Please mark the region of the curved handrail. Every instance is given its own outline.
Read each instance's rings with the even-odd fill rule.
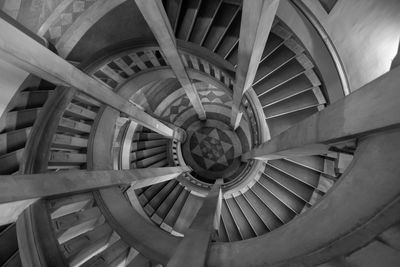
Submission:
[[[341,65],[337,65],[338,62],[336,62],[332,54],[334,50],[329,50],[326,41],[307,16],[290,0],[281,0],[276,15],[291,31],[295,33],[296,38],[300,41],[313,60],[319,75],[326,89],[330,103],[336,102],[339,99],[346,95],[347,90],[342,84],[342,78],[339,73],[340,69],[344,71]],[[347,78],[343,80],[346,87]]]
[[[291,0],[293,4],[297,7],[310,22],[318,32],[321,38],[325,44],[332,58],[335,63],[345,95],[350,94],[349,82],[347,77],[345,68],[343,63],[336,48],[325,29],[312,12],[304,3],[299,0]]]

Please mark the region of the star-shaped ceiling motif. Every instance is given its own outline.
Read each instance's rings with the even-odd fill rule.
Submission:
[[[204,128],[199,131],[193,134],[191,139],[191,151],[193,156],[199,165],[204,168],[208,170],[213,170],[218,171],[224,169],[228,167],[232,161],[233,153],[233,146],[231,141],[229,137],[220,130],[215,128]]]

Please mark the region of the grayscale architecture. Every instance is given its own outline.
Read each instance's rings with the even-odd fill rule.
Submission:
[[[400,0],[0,0],[0,267],[15,267],[300,267],[399,267],[400,261]]]

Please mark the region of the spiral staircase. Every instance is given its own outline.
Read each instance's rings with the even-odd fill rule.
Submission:
[[[107,189],[52,196],[40,199],[23,211],[16,223],[0,226],[0,266],[166,266],[168,261],[163,252],[154,252],[161,247],[172,251],[175,247],[165,248],[165,243],[176,246],[189,230],[209,191],[218,178],[223,178],[219,229],[211,241],[215,247],[234,244],[247,244],[297,223],[296,218],[306,218],[310,209],[329,196],[353,160],[358,147],[358,139],[337,143],[326,153],[261,161],[254,159],[241,162],[240,155],[265,142],[329,106],[332,102],[321,72],[311,54],[301,40],[281,18],[275,17],[251,88],[245,93],[241,103],[243,117],[236,132],[229,126],[238,56],[238,48],[242,7],[241,1],[190,1],[164,0],[163,5],[176,38],[179,55],[199,95],[207,115],[207,121],[200,121],[183,88],[176,78],[163,52],[154,41],[138,42],[131,40],[111,45],[77,66],[99,82],[168,126],[182,128],[186,133],[186,140],[171,139],[133,121],[126,115],[75,89],[58,86],[31,74],[8,105],[0,121],[0,175],[9,175],[36,172],[60,173],[82,170],[113,170],[190,166],[192,171],[182,173],[174,179],[137,189],[125,184]],[[386,231],[371,238],[389,250],[400,249],[392,237],[400,235],[399,227],[395,225]],[[51,16],[60,15],[43,35],[56,45],[57,39],[52,38],[54,28],[63,21],[58,9]],[[64,1],[64,14],[82,2],[89,8],[88,1]],[[37,151],[31,149],[38,137],[46,137],[44,148]],[[37,255],[20,255],[19,249],[26,252],[33,243],[37,246]],[[223,266],[211,257],[206,266]],[[51,125],[49,132],[39,132],[44,123]],[[31,153],[41,153],[31,167],[28,160],[36,157]],[[314,265],[290,265],[286,262],[278,266],[318,266],[323,260]],[[74,13],[73,19],[77,21],[84,12]],[[103,145],[109,153],[101,154]],[[217,248],[210,252],[215,259]],[[346,266],[339,261],[335,266]],[[124,212],[127,218],[120,220]],[[68,32],[67,24],[62,31]],[[146,238],[147,244],[139,243]]]

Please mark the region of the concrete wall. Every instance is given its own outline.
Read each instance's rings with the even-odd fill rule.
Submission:
[[[372,243],[347,257],[343,257],[318,266],[319,267],[394,267],[399,266],[400,260],[400,253],[396,250],[381,243],[377,241],[372,242]]]
[[[400,0],[339,0],[328,15],[318,0],[302,0],[316,16],[324,27],[335,46],[342,60],[348,76],[350,88],[353,91],[372,80],[380,76],[390,69],[391,62],[397,53],[400,37]]]

